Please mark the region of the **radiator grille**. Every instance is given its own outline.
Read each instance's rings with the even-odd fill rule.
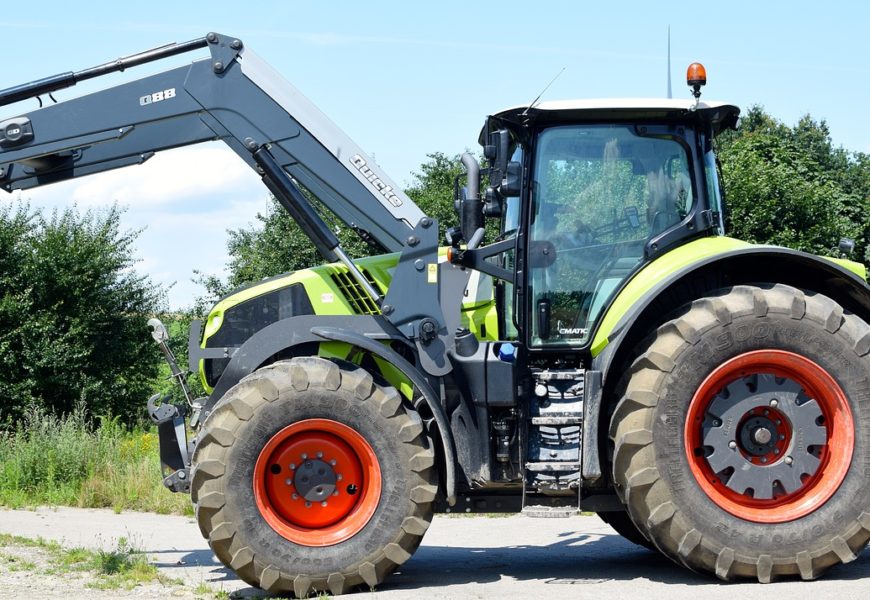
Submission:
[[[341,293],[346,299],[356,314],[363,314],[367,315],[380,314],[380,310],[378,306],[353,277],[346,270],[332,275],[333,282],[335,283]],[[362,273],[376,290],[378,286],[368,271],[362,268]]]

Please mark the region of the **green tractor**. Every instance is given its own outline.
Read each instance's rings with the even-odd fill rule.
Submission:
[[[488,116],[480,136],[486,168],[466,153],[467,182],[455,199],[461,222],[440,241],[437,227],[334,125],[233,37],[213,35],[103,65],[109,70],[205,46],[212,56],[188,66],[0,122],[0,185],[12,190],[140,162],[143,153],[218,138],[261,174],[265,185],[306,231],[328,264],[252,284],[225,297],[190,331],[190,369],[198,373],[209,396],[192,399],[158,321],[153,330],[185,391],[189,407],[149,399],[149,411],[159,430],[166,487],[192,495],[199,527],[220,560],[254,586],[304,597],[316,589],[341,594],[362,585],[374,587],[413,555],[436,512],[516,512],[551,517],[594,511],[624,536],[694,570],[732,579],[818,578],[828,567],[855,559],[870,538],[870,293],[862,264],[774,247],[753,245],[724,236],[723,202],[713,145],[717,134],[736,125],[739,110],[733,105],[700,101],[703,68],[689,68],[695,99],[534,102]],[[352,262],[306,197],[303,188],[384,254]],[[0,91],[3,104],[63,87],[90,69]],[[484,246],[487,221],[498,233]],[[186,439],[186,416],[196,436]]]

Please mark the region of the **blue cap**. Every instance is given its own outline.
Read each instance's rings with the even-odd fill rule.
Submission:
[[[505,362],[512,362],[515,360],[516,348],[513,344],[509,343],[504,343],[499,347],[498,354],[499,359]]]

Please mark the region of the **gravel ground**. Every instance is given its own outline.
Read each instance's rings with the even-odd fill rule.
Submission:
[[[94,573],[74,571],[59,572],[49,552],[44,549],[14,544],[0,545],[0,600],[70,599],[109,600],[119,598],[180,598],[184,599],[213,598],[214,594],[195,594],[192,587],[179,582],[153,583],[137,586],[130,590],[118,589],[97,589],[92,586],[101,582]]]
[[[497,517],[437,516],[415,556],[377,590],[346,597],[363,600],[478,599],[543,598],[547,597],[664,600],[730,600],[771,596],[799,600],[865,600],[870,597],[870,552],[864,552],[854,563],[832,569],[822,580],[812,582],[786,581],[770,584],[727,584],[689,572],[658,555],[624,541],[596,517],[580,516],[567,519],[533,519],[521,516]],[[0,532],[61,541],[66,547],[115,548],[119,537],[125,537],[146,553],[167,580],[178,580],[181,584],[151,584],[129,590],[100,591],[87,588],[88,578],[75,575],[50,575],[39,569],[13,571],[0,559],[0,598],[95,600],[105,598],[217,598],[216,592],[232,592],[234,597],[255,597],[261,595],[217,562],[192,519],[186,517],[64,508],[29,511],[0,511]],[[38,563],[39,557],[32,558],[33,548],[0,548],[0,555],[21,552],[22,558]],[[211,592],[194,593],[206,586]]]

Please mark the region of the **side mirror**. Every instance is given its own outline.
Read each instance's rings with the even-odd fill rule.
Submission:
[[[856,244],[854,239],[844,237],[839,240],[838,248],[844,257],[848,258],[853,254]]]
[[[516,197],[520,195],[521,190],[522,168],[522,164],[516,161],[512,161],[507,163],[505,171],[505,175],[499,187],[499,194],[503,197]]]
[[[500,129],[489,133],[488,142],[484,147],[484,155],[488,162],[491,168],[491,172],[494,178],[490,180],[490,185],[497,185],[504,175],[509,158],[510,138],[510,134],[508,130],[504,129]]]

